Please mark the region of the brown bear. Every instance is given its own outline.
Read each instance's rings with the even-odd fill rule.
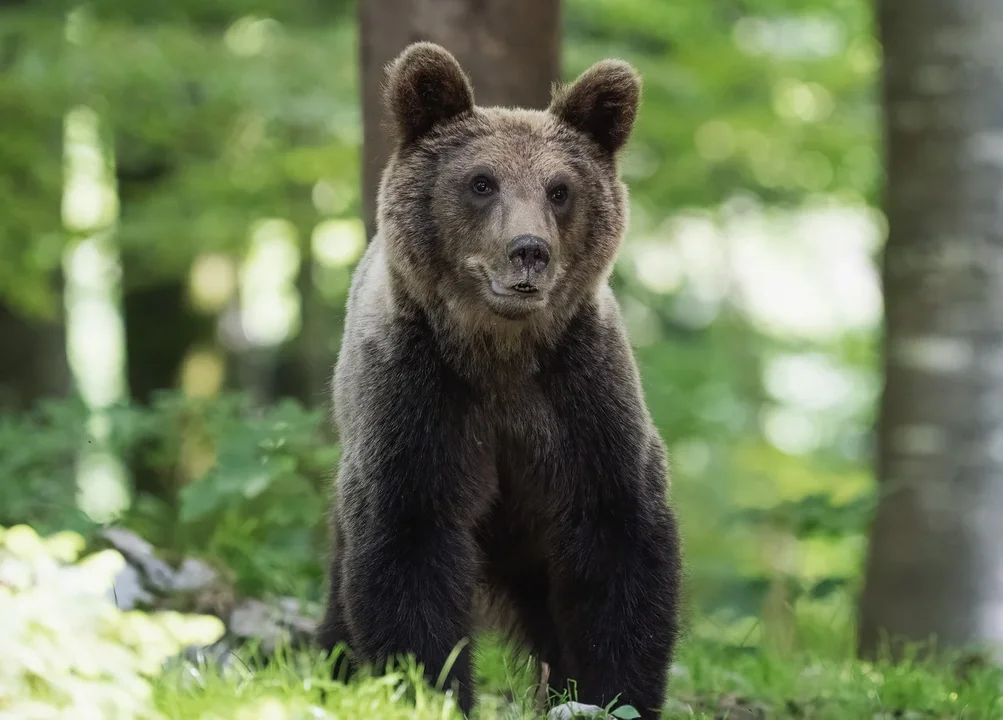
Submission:
[[[342,445],[333,522],[335,537],[328,609],[317,638],[325,649],[346,645],[355,660],[375,664],[413,654],[433,682],[448,663],[446,679],[467,716],[475,703],[470,660],[477,598],[487,597],[525,648],[549,666],[549,687],[587,704],[629,704],[648,719],[661,708],[677,633],[681,561],[677,524],[668,500],[666,451],[647,411],[637,369],[608,280],[627,222],[627,191],[619,176],[617,156],[632,131],[642,86],[637,72],[625,61],[604,60],[555,93],[547,111],[475,106],[471,85],[454,57],[436,44],[412,43],[388,68],[386,99],[396,132],[397,146],[381,177],[377,232],[355,272],[350,289],[343,342],[334,377],[334,411]]]

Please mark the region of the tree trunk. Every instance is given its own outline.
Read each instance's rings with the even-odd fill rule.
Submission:
[[[376,196],[380,174],[393,149],[385,127],[382,97],[385,65],[410,43],[422,40],[439,43],[455,55],[470,77],[478,105],[512,105],[543,109],[549,104],[551,85],[560,77],[560,0],[513,0],[509,2],[488,2],[476,0],[361,0],[359,7],[360,35],[360,59],[364,129],[363,142],[363,211],[368,239],[375,233]]]
[[[186,281],[182,278],[165,280],[146,286],[128,289],[123,295],[123,313],[126,339],[127,379],[131,397],[139,404],[149,404],[154,391],[176,389],[183,360],[194,344],[212,342],[215,318],[199,314],[188,305]],[[124,252],[122,258],[123,276],[128,278],[135,259],[135,252]]]
[[[880,491],[860,607],[859,650],[870,657],[890,639],[893,652],[901,652],[901,641],[923,642],[935,637],[938,648],[1003,643],[1003,100],[1003,5],[993,0],[882,0],[878,3],[881,39],[885,53],[884,86],[887,180],[885,206],[890,230],[884,254],[883,281],[885,295],[884,390],[880,409],[877,472]]]
[[[39,400],[65,397],[71,388],[71,381],[66,352],[65,328],[61,311],[53,320],[30,319],[4,303],[0,303],[0,345],[3,349],[0,353],[0,412],[22,412],[32,409]]]

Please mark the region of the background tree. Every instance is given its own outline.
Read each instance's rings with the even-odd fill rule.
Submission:
[[[440,43],[454,54],[469,76],[479,105],[521,106],[542,109],[549,105],[551,85],[561,78],[560,0],[519,1],[510,3],[479,2],[474,0],[435,0],[417,3],[407,0],[359,0],[359,63],[362,85],[363,139],[363,213],[368,238],[375,232],[375,199],[380,175],[392,149],[385,122],[383,100],[384,67],[409,43],[422,40]]]
[[[1000,542],[1003,514],[1003,210],[1003,154],[999,151],[1003,120],[1003,56],[998,51],[1003,7],[989,0],[958,2],[881,0],[878,17],[884,56],[883,89],[887,179],[884,205],[889,227],[883,270],[885,309],[884,352],[884,391],[881,399],[877,472],[879,503],[873,526],[860,611],[859,641],[862,652],[872,656],[887,633],[892,642],[936,640],[940,646],[1003,642],[1003,555]]]

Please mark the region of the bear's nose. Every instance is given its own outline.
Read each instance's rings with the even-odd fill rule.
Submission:
[[[533,235],[520,235],[510,242],[507,249],[509,259],[515,265],[523,269],[541,271],[546,268],[550,260],[550,251],[548,243],[540,237]]]

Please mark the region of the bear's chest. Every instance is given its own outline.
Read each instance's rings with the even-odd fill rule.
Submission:
[[[496,472],[498,497],[504,502],[517,504],[537,502],[557,471],[559,452],[564,431],[546,394],[528,381],[524,384],[493,390],[485,394],[485,401],[480,410],[481,420],[488,427],[493,441],[491,451]]]

